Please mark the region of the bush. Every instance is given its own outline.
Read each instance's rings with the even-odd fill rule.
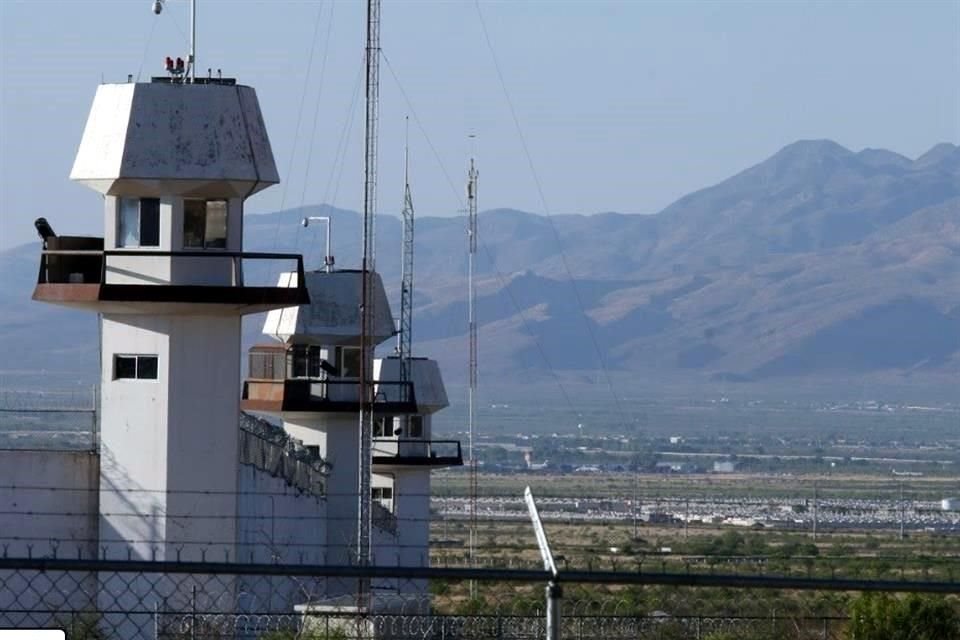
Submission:
[[[944,640],[950,638],[960,638],[960,616],[945,598],[912,594],[904,598],[898,598],[885,594],[868,594],[858,597],[851,606],[850,615],[851,619],[847,631],[850,640]]]

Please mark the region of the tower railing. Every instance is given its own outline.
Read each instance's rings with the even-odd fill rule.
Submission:
[[[316,378],[248,379],[244,381],[242,397],[245,410],[290,410],[352,412],[358,410],[360,402],[360,393],[356,379],[340,379],[325,377]],[[377,381],[374,386],[373,410],[378,413],[415,413],[417,408],[413,382]]]
[[[432,440],[409,438],[373,438],[373,464],[405,465],[450,466],[459,466],[463,464],[460,440]]]
[[[85,248],[68,248],[48,249],[42,250],[37,284],[128,284],[110,282],[108,276],[112,267],[110,258],[144,257],[157,258],[176,258],[180,259],[227,262],[230,266],[230,278],[226,281],[219,279],[213,282],[188,282],[189,286],[221,286],[244,287],[242,264],[244,260],[277,261],[295,261],[299,284],[304,282],[303,257],[299,254],[264,252],[242,252],[219,250],[167,251],[135,249],[105,250],[101,248],[86,248],[91,246],[102,245],[102,238],[56,237],[58,246],[80,245]],[[134,284],[177,285],[177,282],[153,282],[145,279]]]

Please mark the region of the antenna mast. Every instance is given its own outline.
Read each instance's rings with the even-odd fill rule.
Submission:
[[[475,262],[477,245],[477,206],[476,197],[478,173],[471,157],[467,186],[469,252],[468,253],[468,304],[469,326],[469,352],[468,441],[469,475],[469,556],[472,567],[475,562],[477,535],[477,495],[478,491],[477,466],[474,450],[477,383],[477,333],[476,310],[476,293],[474,283]]]
[[[362,285],[360,309],[361,321],[360,354],[360,400],[359,425],[360,429],[358,498],[357,565],[364,566],[371,564],[371,489],[373,406],[373,346],[371,336],[375,316],[372,278],[375,262],[375,232],[378,105],[379,83],[379,54],[380,0],[367,0],[365,156],[364,169],[365,173],[364,202],[362,232]],[[361,596],[366,587],[361,580]]]
[[[409,151],[408,142],[405,146],[405,183],[402,214],[403,230],[401,268],[401,298],[400,323],[398,341],[398,353],[400,361],[400,382],[407,382],[410,378],[410,360],[412,353],[412,323],[413,289],[414,231],[414,210],[409,181]]]

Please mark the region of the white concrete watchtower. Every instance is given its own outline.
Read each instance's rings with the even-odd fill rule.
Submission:
[[[223,79],[196,80],[190,83],[174,78],[159,78],[150,83],[104,84],[98,88],[70,177],[104,195],[104,237],[61,237],[46,233],[35,299],[87,309],[101,314],[100,547],[107,556],[164,560],[234,559],[237,538],[240,340],[242,314],[308,302],[306,288],[247,286],[244,281],[244,261],[276,260],[280,270],[303,269],[300,255],[243,253],[243,211],[245,198],[280,181],[254,89]]]
[[[250,351],[249,376],[244,385],[242,406],[245,410],[270,414],[282,419],[285,431],[312,447],[332,466],[328,478],[327,561],[332,564],[351,564],[355,556],[357,534],[360,436],[358,417],[360,406],[361,271],[354,270],[308,272],[305,280],[311,303],[269,312],[262,331],[278,343],[254,346]],[[377,564],[419,566],[428,563],[429,541],[429,477],[431,468],[462,465],[459,441],[431,441],[430,415],[449,404],[436,362],[425,359],[412,359],[410,380],[402,381],[396,357],[373,361],[374,387],[371,495],[374,532],[373,558]],[[380,275],[372,274],[374,310],[371,344],[380,344],[394,334],[394,323]],[[281,277],[280,285],[299,283],[293,273]]]

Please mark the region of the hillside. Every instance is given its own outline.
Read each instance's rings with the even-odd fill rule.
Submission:
[[[481,213],[479,308],[483,376],[503,381],[540,379],[555,372],[591,372],[602,359],[615,372],[652,372],[692,383],[724,379],[754,384],[822,376],[881,376],[942,381],[960,373],[960,147],[941,143],[914,161],[886,150],[851,151],[831,141],[800,141],[721,183],[687,195],[655,215],[602,214],[541,216],[507,209]],[[0,348],[18,368],[95,367],[95,319],[28,301],[35,277],[38,245],[0,252]],[[416,229],[416,270],[415,349],[440,359],[454,380],[466,362],[465,236],[463,219],[422,218]],[[355,266],[359,242],[359,217],[353,212],[314,207],[246,218],[245,227],[247,249],[303,252],[314,268],[321,261],[322,232],[295,224],[303,214],[323,212],[334,217],[334,251],[339,267]],[[400,222],[386,214],[378,219],[378,267],[393,290],[398,282]],[[248,340],[256,338],[256,320],[248,322]],[[274,274],[251,272],[251,279],[273,278]]]

